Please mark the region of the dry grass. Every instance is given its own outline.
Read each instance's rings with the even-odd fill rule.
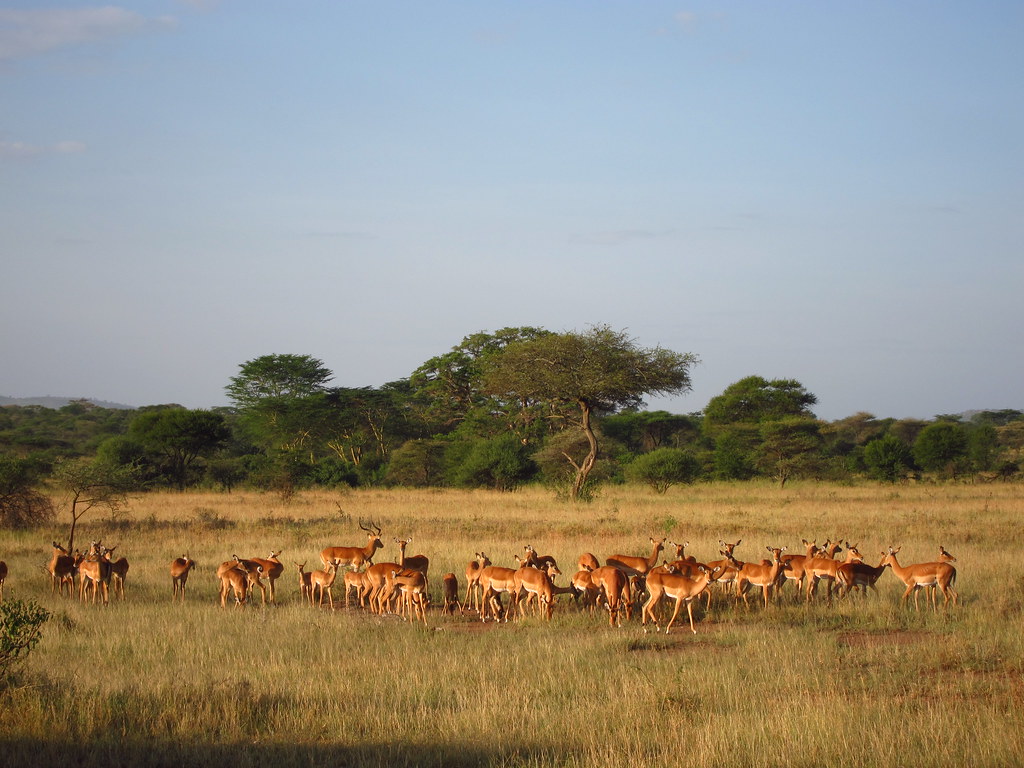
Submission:
[[[867,486],[722,484],[679,489],[661,497],[633,487],[608,489],[594,504],[576,508],[555,503],[547,492],[365,491],[302,494],[288,503],[268,494],[153,494],[135,500],[129,520],[91,519],[81,538],[102,538],[131,560],[126,601],[103,608],[53,598],[40,567],[58,530],[0,535],[0,554],[11,566],[7,595],[35,598],[55,613],[42,643],[4,696],[7,709],[0,735],[7,764],[142,765],[439,765],[452,766],[739,765],[1007,765],[1024,763],[1024,743],[1015,718],[1024,698],[1024,651],[1021,638],[1024,574],[1018,563],[1024,496],[1016,485],[887,487]],[[856,542],[869,559],[889,544],[902,545],[901,562],[933,560],[941,543],[958,556],[960,606],[947,614],[900,609],[897,581],[887,572],[880,581],[881,599],[849,600],[833,607],[787,601],[766,611],[733,609],[721,601],[698,622],[698,634],[643,635],[637,622],[613,631],[605,618],[576,613],[563,598],[550,625],[534,620],[499,627],[431,612],[429,629],[353,610],[319,611],[299,604],[292,560],[316,565],[322,546],[363,542],[357,521],[371,518],[383,527],[387,545],[377,562],[397,555],[392,536],[414,536],[410,551],[429,554],[434,585],[447,569],[462,577],[466,562],[481,548],[503,566],[529,542],[570,570],[580,552],[648,554],[650,536],[690,541],[689,552],[710,560],[720,540],[743,539],[737,554],[758,560],[767,544],[799,548],[800,538],[841,538]],[[279,547],[287,564],[276,608],[219,609],[212,570],[231,555],[262,556]],[[168,563],[186,550],[199,562],[185,605],[172,605]]]

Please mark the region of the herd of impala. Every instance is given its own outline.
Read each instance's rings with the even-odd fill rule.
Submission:
[[[670,630],[684,604],[694,634],[693,603],[704,595],[706,610],[712,603],[712,586],[729,591],[749,608],[748,591],[759,587],[764,608],[792,581],[799,599],[813,600],[820,582],[825,581],[830,602],[835,592],[842,599],[853,589],[877,591],[876,583],[887,566],[906,587],[901,604],[913,593],[916,610],[921,588],[935,611],[938,590],[944,595],[943,608],[957,603],[955,558],[940,546],[937,561],[904,566],[896,559],[900,549],[889,547],[876,567],[866,564],[856,544],[828,540],[821,546],[803,539],[804,554],[786,554],[787,547],[765,547],[771,558],[741,562],[735,552],[742,542],[719,542],[721,559],[702,563],[684,553],[687,544],[651,538],[651,555],[644,557],[617,554],[606,557],[604,566],[592,553],[581,554],[569,586],[556,586],[555,580],[561,573],[554,558],[526,545],[515,569],[493,565],[484,552],[476,553],[465,569],[466,592],[461,601],[457,575],[448,572],[442,577],[443,613],[476,611],[482,621],[508,621],[510,617],[523,616],[535,598],[537,613],[550,620],[556,595],[569,594],[584,611],[607,610],[610,626],[619,626],[639,608],[645,633],[650,621],[660,632],[659,605],[666,596],[676,604],[664,630]],[[397,612],[408,620],[427,622],[429,558],[405,553],[412,539],[394,539],[399,551],[398,562],[373,563],[374,554],[384,546],[380,526],[359,524],[367,536],[367,545],[326,547],[320,554],[322,569],[305,571],[305,563],[295,563],[301,600],[334,609],[334,587],[340,571],[346,608],[351,596],[374,613]],[[79,580],[79,599],[107,602],[110,588],[123,599],[128,560],[111,558],[115,550],[95,541],[86,554],[70,554],[55,541],[48,568],[54,593],[73,595],[75,577]],[[276,550],[266,558],[240,558],[235,554],[216,569],[221,607],[232,596],[236,605],[244,605],[257,588],[264,604],[276,602],[275,582],[286,570]],[[186,554],[171,562],[172,598],[184,600],[187,580],[196,563]],[[0,601],[8,567],[0,560]],[[667,545],[675,555],[671,561],[662,557]]]

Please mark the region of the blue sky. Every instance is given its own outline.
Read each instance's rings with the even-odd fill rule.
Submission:
[[[924,417],[976,408],[1024,408],[1021,309],[1024,290],[1024,5],[1014,2],[390,2],[156,1],[99,6],[33,1],[0,7],[0,395],[78,395],[136,405],[175,402],[197,408],[227,404],[223,388],[242,362],[267,353],[308,354],[323,360],[341,386],[376,386],[405,376],[470,333],[527,324],[559,331],[604,324],[627,331],[640,344],[697,354],[692,393],[648,405],[691,413],[745,375],[797,379],[820,399],[815,413],[832,421],[864,410],[881,417]]]

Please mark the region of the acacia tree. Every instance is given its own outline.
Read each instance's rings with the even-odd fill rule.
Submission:
[[[78,521],[91,510],[104,507],[114,513],[127,505],[127,494],[137,486],[136,469],[133,465],[117,466],[98,460],[76,459],[58,461],[52,476],[64,493],[71,520],[67,550],[73,552],[75,532]]]
[[[185,489],[190,469],[198,458],[209,455],[225,444],[230,434],[223,415],[203,410],[188,410],[181,407],[141,412],[129,425],[129,435],[145,448],[163,457],[167,473],[179,490]]]
[[[569,498],[579,499],[598,457],[599,447],[592,423],[593,413],[601,411],[610,413],[621,408],[637,408],[643,405],[643,395],[681,394],[691,389],[690,368],[698,361],[695,355],[674,352],[660,347],[640,348],[625,332],[613,330],[608,325],[597,325],[585,332],[571,332],[552,334],[509,344],[502,353],[486,358],[483,379],[483,392],[508,401],[531,401],[546,403],[554,417],[563,418],[566,411],[558,411],[563,406],[575,406],[576,415],[572,420],[586,437],[589,452],[579,461],[566,453],[565,457],[575,470]]]

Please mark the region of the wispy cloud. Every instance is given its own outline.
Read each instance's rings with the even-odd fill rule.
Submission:
[[[69,46],[113,39],[139,33],[152,27],[173,25],[174,20],[168,17],[151,19],[129,10],[114,6],[84,8],[30,10],[0,9],[0,61],[26,58]]]
[[[66,140],[49,145],[34,144],[18,141],[0,141],[0,158],[6,157],[21,158],[33,157],[52,154],[73,154],[85,151],[86,146],[83,142]]]
[[[577,235],[575,239],[580,242],[596,245],[606,245],[615,246],[639,241],[655,239],[671,236],[672,231],[663,231],[632,229],[630,230],[616,230]]]

